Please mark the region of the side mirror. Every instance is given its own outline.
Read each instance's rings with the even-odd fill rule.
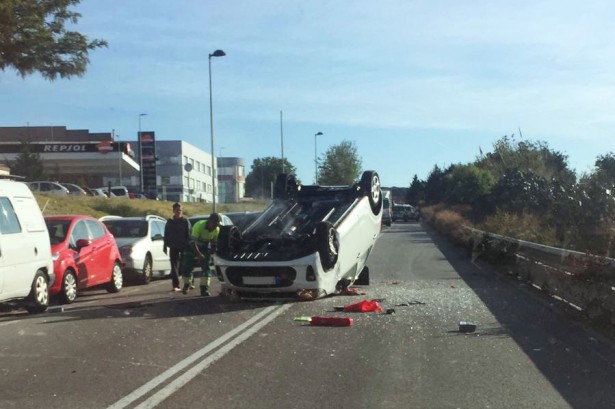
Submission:
[[[76,247],[79,249],[85,247],[86,247],[92,244],[92,240],[86,239],[78,239],[76,243]]]

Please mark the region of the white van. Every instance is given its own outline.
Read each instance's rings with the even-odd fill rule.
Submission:
[[[46,311],[49,300],[49,288],[55,280],[49,235],[43,216],[37,202],[28,186],[24,183],[10,180],[0,180],[0,302],[14,302],[25,307],[30,313]]]

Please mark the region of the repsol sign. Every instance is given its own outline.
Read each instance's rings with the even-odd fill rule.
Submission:
[[[47,144],[43,146],[43,153],[50,152],[89,152],[94,150],[89,149],[89,145],[85,144]]]
[[[40,154],[69,153],[79,154],[80,153],[106,153],[111,151],[117,151],[118,147],[118,142],[113,142],[105,141],[103,142],[75,143],[29,143],[28,148],[31,152]],[[0,154],[18,154],[23,151],[23,146],[19,143],[0,143]],[[122,150],[127,153],[126,149],[127,143],[122,143]]]

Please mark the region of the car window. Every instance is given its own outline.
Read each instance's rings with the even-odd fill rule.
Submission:
[[[21,232],[21,226],[18,219],[13,207],[9,199],[3,196],[0,200],[0,233],[4,234],[8,234],[17,233]]]
[[[71,234],[70,238],[71,244],[76,244],[77,241],[81,239],[90,239],[89,234],[85,221],[81,220],[80,220],[75,223],[73,228]]]
[[[134,238],[145,237],[147,234],[147,222],[143,220],[126,220],[119,219],[115,220],[107,220],[103,222],[114,236],[114,237],[129,238]]]
[[[87,220],[85,221],[89,229],[92,236],[91,238],[93,239],[97,239],[105,236],[106,233],[103,225],[102,225],[98,222],[94,220]]]
[[[66,237],[68,230],[70,224],[69,221],[63,220],[46,220],[47,229],[50,237],[51,244],[56,244],[64,241]]]
[[[152,222],[152,227],[151,236],[152,238],[156,236],[156,235],[163,236],[164,234],[165,223],[157,220]]]

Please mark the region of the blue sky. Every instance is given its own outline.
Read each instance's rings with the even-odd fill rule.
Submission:
[[[208,54],[220,48],[228,55],[212,59],[215,155],[244,157],[247,173],[254,158],[281,155],[280,114],[283,110],[284,156],[297,168],[299,177],[305,184],[314,182],[314,133],[323,132],[317,139],[318,155],[344,140],[355,141],[364,169],[377,169],[385,186],[408,186],[414,174],[425,180],[433,166],[472,162],[481,148],[486,153],[500,137],[521,131],[525,139],[546,141],[552,149],[568,154],[570,166],[580,172],[590,171],[597,156],[615,150],[615,23],[615,4],[611,1],[510,1],[310,0],[208,1],[186,0],[84,0],[75,10],[82,14],[76,29],[91,38],[107,39],[110,48],[92,51],[89,69],[83,78],[50,82],[34,74],[23,79],[10,69],[0,73],[0,126],[55,125],[106,133],[114,129],[121,140],[136,140],[139,113],[148,113],[142,120],[142,130],[155,130],[158,140],[182,139],[210,153]]]

